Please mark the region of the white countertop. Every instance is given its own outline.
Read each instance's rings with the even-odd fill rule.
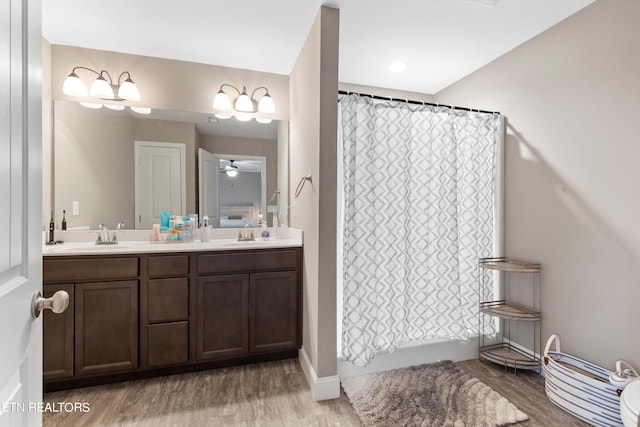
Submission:
[[[55,238],[61,240],[66,237],[65,243],[50,245],[43,244],[42,256],[95,255],[106,255],[129,254],[174,252],[218,251],[298,247],[302,247],[302,231],[291,228],[280,228],[277,233],[277,237],[273,236],[266,240],[258,236],[255,241],[239,241],[235,238],[228,238],[229,235],[237,235],[237,231],[217,234],[208,242],[202,242],[198,240],[188,243],[181,242],[161,243],[151,243],[147,241],[121,239],[117,245],[96,245],[94,241],[86,241],[83,234],[74,234],[79,232],[57,232]],[[95,232],[91,234],[84,233],[95,240]],[[128,237],[126,232],[122,232],[122,238]]]

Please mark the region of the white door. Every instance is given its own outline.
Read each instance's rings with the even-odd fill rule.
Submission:
[[[176,215],[186,215],[186,177],[185,144],[135,141],[135,214],[135,229],[151,229],[153,224],[160,224],[160,212],[171,212]]]
[[[220,167],[219,157],[199,148],[199,215],[200,221],[205,214],[210,218],[210,224],[214,227],[219,227],[220,223],[218,204],[218,180]]]
[[[41,71],[41,3],[37,0],[7,0],[0,3],[0,217],[3,221],[4,236],[0,241],[0,426],[32,426],[41,424],[41,415],[37,406],[42,400],[42,317],[35,319],[31,314],[31,304],[34,294],[42,289],[41,221],[41,188],[42,184],[41,157],[42,132],[41,127],[42,106]]]

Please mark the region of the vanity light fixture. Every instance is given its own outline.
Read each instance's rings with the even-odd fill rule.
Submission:
[[[151,113],[151,108],[147,107],[140,107],[130,106],[130,109],[136,113],[146,115]]]
[[[80,102],[80,106],[81,105],[86,108],[95,109],[99,109],[103,107],[103,104],[99,103],[87,102]]]
[[[266,87],[262,86],[255,89],[249,97],[245,86],[243,86],[242,91],[230,84],[222,84],[219,90],[216,94],[213,101],[213,108],[224,112],[228,112],[232,110],[243,113],[255,113],[257,112],[270,114],[275,112],[275,104]],[[239,95],[232,104],[229,98],[223,89],[225,86],[234,89]],[[264,89],[265,93],[258,102],[253,97],[260,89]],[[216,114],[217,117],[222,118]]]
[[[129,72],[125,71],[120,74],[115,85],[110,74],[105,69],[98,72],[92,69],[82,66],[78,66],[73,68],[71,73],[68,75],[63,84],[63,93],[67,95],[79,97],[85,97],[89,95],[93,97],[109,100],[120,101],[124,100],[135,101],[139,101],[141,98],[139,90],[133,81]],[[93,82],[88,91],[86,86],[76,73],[80,69],[90,71],[98,76]]]

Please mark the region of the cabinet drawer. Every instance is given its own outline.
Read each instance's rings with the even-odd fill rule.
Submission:
[[[65,281],[65,282],[89,280],[93,281],[106,279],[133,278],[137,277],[139,273],[139,264],[137,255],[132,257],[96,258],[86,258],[62,259],[57,260],[49,259],[43,260],[43,280],[46,282],[54,282]]]
[[[148,273],[149,277],[178,276],[186,276],[189,271],[189,259],[188,255],[178,255],[174,256],[153,256],[148,258]]]
[[[188,361],[188,321],[171,323],[157,324],[147,326],[148,341],[147,362],[149,367],[183,363]]]
[[[149,322],[163,322],[181,320],[186,320],[188,317],[188,299],[189,291],[187,278],[168,278],[166,279],[152,279],[148,281],[148,309],[147,314]]]
[[[262,252],[254,250],[250,252],[240,252],[214,253],[199,255],[197,259],[197,266],[198,274],[237,273],[243,273],[251,271],[264,270],[293,269],[297,268],[298,251],[294,250],[287,250]]]

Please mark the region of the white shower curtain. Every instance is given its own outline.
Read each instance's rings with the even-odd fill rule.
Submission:
[[[391,101],[377,102],[368,97],[353,94],[339,96],[339,125],[343,162],[343,232],[342,357],[357,365],[365,365],[380,351],[393,351],[401,343],[433,337],[441,337],[467,340],[478,328],[478,295],[482,272],[477,266],[478,257],[492,256],[494,233],[494,194],[496,170],[496,148],[503,135],[503,116]],[[489,290],[494,290],[489,276],[484,282]]]

